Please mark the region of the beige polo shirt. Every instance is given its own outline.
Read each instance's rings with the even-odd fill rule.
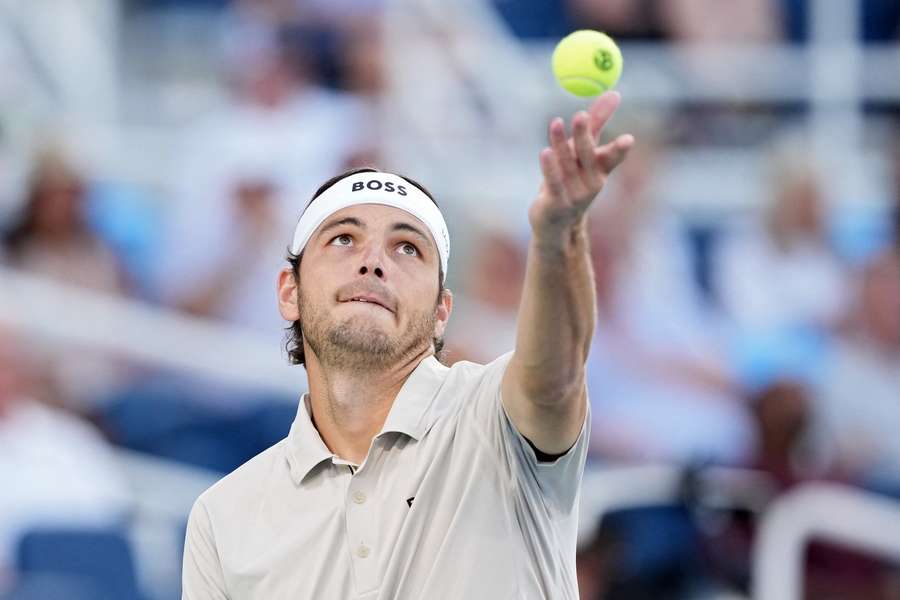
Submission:
[[[305,396],[288,436],[215,484],[199,497],[190,513],[184,557],[183,598],[187,600],[228,599],[232,600],[453,599],[578,599],[575,558],[578,500],[589,435],[588,417],[576,445],[555,462],[539,463],[529,442],[516,431],[501,404],[501,377],[513,353],[507,353],[486,366],[463,361],[448,368],[432,357],[424,359],[406,380],[364,462],[358,468],[332,455],[312,424]]]

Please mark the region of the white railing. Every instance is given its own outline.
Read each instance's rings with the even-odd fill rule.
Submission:
[[[9,269],[0,267],[0,324],[13,328],[21,336],[64,341],[68,345],[106,351],[150,365],[175,369],[224,381],[285,393],[290,397],[297,397],[306,387],[304,368],[289,366],[276,339],[248,330],[212,321],[185,316],[171,310],[131,300],[110,296]]]
[[[832,484],[807,484],[778,498],[765,513],[759,528],[753,554],[753,598],[757,600],[798,600],[803,597],[804,551],[808,543],[814,539],[833,543],[894,560],[900,559],[900,504],[893,500],[856,489]]]

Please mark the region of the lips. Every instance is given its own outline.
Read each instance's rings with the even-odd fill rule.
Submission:
[[[388,306],[386,302],[377,296],[372,294],[358,294],[360,295],[355,295],[342,302],[357,302],[375,304],[393,313],[394,311]]]

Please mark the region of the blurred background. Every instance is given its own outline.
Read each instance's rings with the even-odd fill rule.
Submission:
[[[600,316],[588,368],[593,430],[582,503],[578,566],[582,599],[900,599],[900,134],[900,2],[891,0],[0,0],[0,598],[21,600],[178,599],[184,526],[191,503],[208,485],[286,435],[306,383],[303,368],[288,368],[273,285],[299,212],[319,183],[349,166],[374,165],[415,177],[434,193],[448,220],[455,247],[447,281],[457,297],[447,336],[447,361],[487,361],[512,348],[528,237],[527,210],[541,178],[537,158],[550,119],[588,105],[558,88],[548,65],[555,42],[578,27],[603,30],[619,41],[624,54],[623,101],[608,134],[634,133],[638,144],[592,209],[592,245]]]

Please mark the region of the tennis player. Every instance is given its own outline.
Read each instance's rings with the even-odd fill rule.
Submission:
[[[187,600],[498,599],[578,599],[575,557],[578,498],[590,431],[584,369],[595,321],[595,301],[585,213],[634,141],[628,134],[600,146],[599,134],[619,103],[618,93],[607,93],[573,117],[571,139],[560,117],[549,123],[549,146],[539,154],[544,180],[528,213],[532,231],[515,349],[484,366],[464,361],[447,368],[436,359],[454,300],[444,285],[450,254],[449,234],[440,210],[427,190],[408,178],[375,170],[354,171],[334,178],[320,188],[299,219],[291,246],[290,265],[279,274],[278,299],[282,316],[293,323],[290,358],[307,369],[309,385],[287,437],[219,481],[198,498],[190,514],[184,554],[183,598]]]

